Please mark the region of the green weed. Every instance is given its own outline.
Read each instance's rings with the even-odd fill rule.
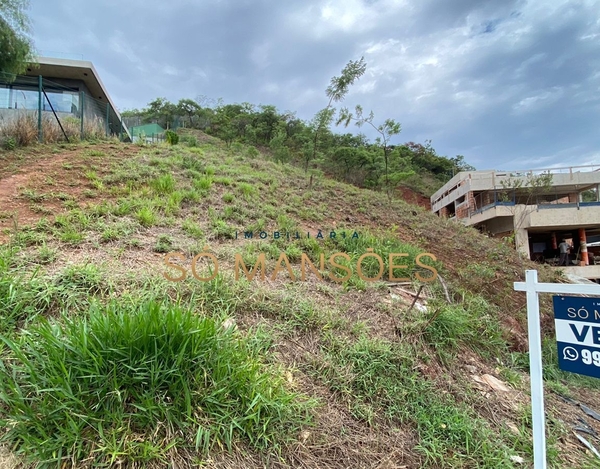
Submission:
[[[242,441],[256,448],[273,451],[294,438],[301,426],[308,421],[308,404],[297,395],[286,390],[281,376],[264,368],[262,357],[264,342],[238,336],[231,328],[223,329],[215,319],[205,318],[173,306],[150,303],[136,307],[124,308],[115,304],[105,307],[93,306],[86,317],[62,317],[60,322],[43,320],[15,339],[3,337],[5,352],[0,360],[0,422],[7,430],[3,437],[16,451],[39,464],[61,466],[65,464],[102,466],[113,465],[117,460],[143,464],[152,462],[164,464],[180,449],[196,449],[205,455],[215,447],[231,448]]]
[[[136,216],[137,219],[140,224],[145,227],[149,227],[155,225],[157,222],[157,216],[155,212],[151,206],[145,206],[137,211]]]

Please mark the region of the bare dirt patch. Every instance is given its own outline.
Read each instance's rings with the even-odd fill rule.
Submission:
[[[407,187],[400,186],[397,189],[398,196],[402,199],[409,203],[423,207],[427,210],[431,210],[431,203],[429,198],[419,193],[418,193]]]
[[[4,448],[0,446],[0,469],[15,469],[19,466],[19,462],[16,457],[9,452]]]
[[[21,159],[18,155],[5,154],[0,167],[0,244],[8,241],[10,231],[17,227],[27,226],[35,223],[43,217],[51,219],[56,215],[66,211],[63,201],[69,199],[79,202],[84,199],[83,192],[92,188],[84,173],[93,166],[98,166],[97,172],[100,177],[107,169],[107,163],[115,157],[126,157],[134,155],[139,151],[139,147],[110,144],[101,144],[90,147],[78,147],[52,154],[51,146],[39,146],[47,151],[40,151],[34,158]],[[91,156],[104,154],[107,156]]]

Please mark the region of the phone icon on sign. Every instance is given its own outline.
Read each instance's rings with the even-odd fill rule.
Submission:
[[[576,349],[568,346],[563,349],[563,356],[565,360],[574,361],[576,361],[579,357],[579,355]]]

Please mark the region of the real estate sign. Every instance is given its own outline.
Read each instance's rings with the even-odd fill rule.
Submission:
[[[559,368],[563,370],[593,377],[600,378],[600,298],[592,298],[557,295],[553,297]]]

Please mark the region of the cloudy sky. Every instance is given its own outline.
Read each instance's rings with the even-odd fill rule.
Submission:
[[[332,76],[338,75],[348,60],[365,56],[367,72],[352,88],[343,104],[350,107],[359,104],[375,113],[376,120],[392,118],[402,123],[402,132],[393,143],[431,141],[438,154],[450,156],[461,154],[478,169],[516,169],[600,163],[600,1],[558,0],[321,0],[168,0],[33,0],[29,11],[32,21],[32,33],[37,50],[45,55],[88,60],[93,62],[119,110],[143,107],[159,95],[174,101],[201,96],[223,99],[225,103],[244,102],[276,105],[280,111],[296,111],[299,118],[309,119],[328,103],[324,91]]]

